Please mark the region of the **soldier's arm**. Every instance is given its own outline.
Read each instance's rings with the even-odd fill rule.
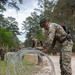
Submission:
[[[56,40],[55,36],[51,46],[51,49],[54,49],[57,39]]]
[[[49,31],[47,38],[47,39],[44,44],[43,46],[46,50],[48,47],[51,48],[52,43],[54,39],[55,33],[55,28],[56,27],[52,26]]]
[[[43,50],[45,49],[41,46],[42,47],[36,47],[36,49]]]

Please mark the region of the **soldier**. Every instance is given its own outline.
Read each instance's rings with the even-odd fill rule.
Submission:
[[[40,20],[40,24],[41,28],[43,28],[48,31],[48,34],[47,39],[44,44],[43,47],[36,47],[36,48],[41,50],[44,49],[50,50],[51,49],[54,47],[56,41],[57,41],[61,44],[60,57],[60,63],[61,75],[72,75],[71,64],[71,56],[73,44],[73,42],[71,38],[65,31],[61,26],[55,23],[50,23],[49,20],[44,18],[45,19]]]
[[[4,60],[4,52],[1,48],[0,51],[1,60]]]
[[[31,39],[31,47],[34,48],[41,46],[42,46],[42,41],[40,41],[37,39],[33,37],[29,38]],[[38,55],[38,64],[39,66],[42,62],[42,57],[41,59],[40,55]]]
[[[42,42],[37,39],[33,37],[29,38],[31,39],[31,47],[41,46],[42,44]]]

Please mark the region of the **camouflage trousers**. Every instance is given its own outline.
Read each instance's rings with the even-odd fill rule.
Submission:
[[[61,75],[72,75],[71,62],[71,56],[72,52],[73,42],[71,41],[72,42],[66,41],[62,44],[62,47],[60,53],[60,63]]]

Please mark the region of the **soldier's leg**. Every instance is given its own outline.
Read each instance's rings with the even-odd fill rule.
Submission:
[[[60,53],[60,63],[61,75],[72,75],[71,62],[71,58],[72,50],[71,52],[72,48],[70,45],[70,47],[66,46],[64,47],[63,47]],[[69,49],[70,49],[70,50],[69,51]]]
[[[1,60],[4,60],[4,52],[2,50],[1,55]]]
[[[1,60],[4,60],[4,54],[1,55]]]
[[[67,51],[68,52],[64,51],[66,52],[62,52],[61,63],[60,62],[61,71],[61,75],[72,75],[71,64],[71,52]]]
[[[62,71],[62,52],[60,50],[60,68]]]
[[[38,65],[41,65],[43,63],[43,59],[42,59],[41,55],[38,55]]]

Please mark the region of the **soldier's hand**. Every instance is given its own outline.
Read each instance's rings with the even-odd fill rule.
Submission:
[[[36,47],[36,49],[43,50],[45,49],[42,47]]]

